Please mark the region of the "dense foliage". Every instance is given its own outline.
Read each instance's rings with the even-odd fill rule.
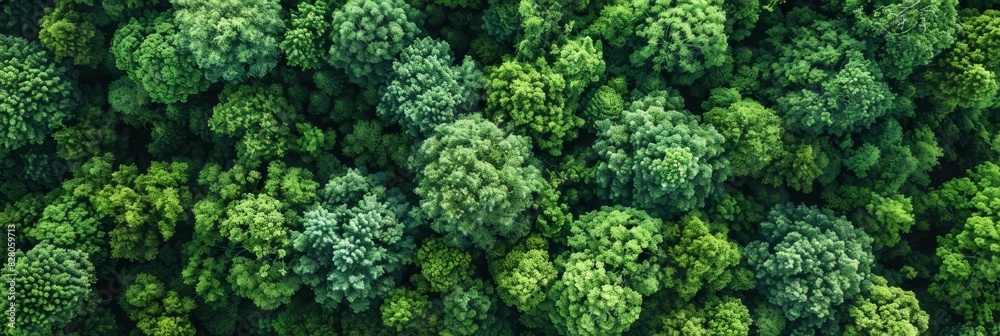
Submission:
[[[1,335],[341,335],[364,336],[417,335],[763,335],[940,335],[991,336],[1000,332],[1000,0],[968,0],[0,0],[0,224],[8,229],[8,257],[3,277],[11,292],[0,297],[6,316]]]

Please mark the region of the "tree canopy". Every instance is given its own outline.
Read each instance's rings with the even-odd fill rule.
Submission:
[[[8,229],[3,336],[91,335],[608,336],[1000,335],[1000,0],[0,0],[0,226]]]

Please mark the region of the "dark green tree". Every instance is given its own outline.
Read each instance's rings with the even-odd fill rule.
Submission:
[[[874,55],[886,76],[895,79],[905,79],[917,68],[931,63],[932,59],[955,41],[955,36],[960,30],[957,20],[958,0],[914,0],[897,2],[880,0],[867,0],[863,1],[832,1],[831,6],[842,6],[842,12],[855,15],[856,23],[854,29],[858,36],[865,36],[870,43],[879,45],[878,51]]]
[[[206,90],[209,85],[190,52],[179,40],[178,28],[175,23],[173,12],[167,11],[153,18],[145,17],[138,19],[131,19],[128,23],[117,30],[112,41],[111,50],[116,59],[116,64],[119,69],[126,71],[131,79],[140,84],[149,95],[150,101],[169,104],[187,101],[189,96]]]
[[[453,56],[447,43],[428,38],[422,38],[417,40],[400,52],[399,59],[392,64],[391,79],[382,96],[377,112],[382,119],[402,126],[410,136],[421,138],[429,137],[436,126],[454,121],[462,114],[470,111],[476,106],[484,79],[475,62],[467,56],[460,66],[453,65]]]
[[[758,290],[772,303],[782,308],[786,317],[793,323],[793,333],[836,332],[839,328],[839,320],[844,316],[845,304],[850,302],[869,286],[874,257],[870,247],[872,240],[861,230],[852,226],[845,218],[835,216],[829,210],[801,205],[779,204],[769,213],[766,221],[760,225],[764,240],[752,242],[746,249],[748,263],[756,272],[758,280]]]
[[[94,266],[90,262],[86,253],[71,249],[59,248],[47,243],[42,243],[30,249],[27,253],[17,252],[15,265],[8,265],[4,268],[12,267],[16,286],[16,295],[12,303],[7,295],[3,295],[0,301],[6,308],[16,304],[16,313],[15,330],[10,329],[8,324],[4,323],[4,331],[17,335],[19,331],[26,335],[55,335],[59,332],[76,317],[85,315],[93,308],[96,301],[92,287],[97,279],[94,273]],[[5,272],[5,282],[10,281],[9,272]]]
[[[41,144],[51,132],[63,126],[64,122],[69,119],[78,103],[79,93],[70,79],[69,69],[54,62],[49,54],[36,43],[18,37],[0,36],[0,70],[0,94],[3,98],[0,102],[0,126],[0,154],[4,154],[29,144]]]
[[[408,261],[415,246],[408,234],[414,225],[408,216],[410,207],[401,193],[396,189],[386,190],[386,178],[383,174],[367,175],[353,168],[343,175],[331,179],[323,190],[319,191],[321,203],[305,213],[303,220],[304,232],[295,235],[293,246],[301,255],[294,265],[295,272],[301,275],[304,283],[313,287],[318,302],[334,307],[343,300],[356,312],[368,310],[373,300],[388,297],[396,285],[399,272]]]
[[[814,135],[824,133],[838,135],[855,132],[865,129],[877,119],[893,110],[896,96],[885,82],[881,71],[876,64],[864,56],[865,43],[854,38],[850,33],[847,22],[828,18],[809,9],[797,8],[785,15],[782,22],[768,30],[769,38],[764,42],[758,67],[763,69],[762,77],[768,85],[762,93],[776,103],[776,110],[790,129],[804,131]]]
[[[713,126],[723,135],[726,141],[723,146],[735,176],[751,175],[761,171],[773,160],[779,156],[782,150],[781,137],[783,131],[780,120],[773,110],[767,108],[753,100],[745,99],[733,103],[727,106],[717,106],[704,114],[704,122]]]
[[[632,64],[638,67],[649,65],[656,71],[664,71],[672,74],[675,82],[683,85],[690,84],[702,76],[706,69],[719,66],[726,62],[728,46],[726,32],[726,14],[723,9],[723,0],[656,0],[650,2],[647,8],[641,8],[646,14],[646,19],[641,21],[634,34],[647,42],[631,55]]]
[[[711,126],[699,123],[698,118],[685,111],[672,110],[662,99],[651,96],[642,101],[634,102],[619,120],[606,120],[598,122],[599,137],[594,147],[601,160],[597,164],[595,173],[599,196],[607,200],[628,205],[660,215],[675,216],[704,205],[704,201],[716,188],[716,184],[727,179],[730,171],[728,160],[723,156],[725,138]]]
[[[423,15],[402,0],[375,1],[371,0],[350,0],[333,13],[330,23],[330,36],[332,43],[327,56],[331,64],[347,72],[350,79],[353,83],[366,86],[381,84],[386,80],[392,68],[392,62],[410,43],[423,34],[420,27],[423,21]]]

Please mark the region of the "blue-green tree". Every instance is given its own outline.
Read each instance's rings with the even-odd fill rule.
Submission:
[[[367,310],[375,300],[388,297],[396,286],[399,272],[408,261],[415,246],[408,232],[414,224],[409,217],[410,207],[399,190],[385,188],[386,178],[383,174],[369,175],[355,169],[350,169],[345,174],[332,178],[319,193],[321,202],[305,213],[303,220],[304,231],[294,237],[293,246],[301,255],[294,264],[293,269],[301,275],[304,283],[313,287],[318,302],[333,307],[344,300],[355,312]]]
[[[402,0],[375,1],[371,0],[350,0],[332,14],[330,37],[332,42],[328,55],[328,59],[332,65],[346,71],[351,81],[361,85],[371,85],[382,84],[387,78],[392,69],[392,62],[410,43],[423,34],[420,28],[424,17],[421,13]]]
[[[401,52],[399,58],[392,65],[391,79],[376,110],[383,120],[401,125],[409,135],[420,138],[429,137],[436,126],[454,121],[464,113],[472,110],[476,105],[484,79],[475,62],[467,56],[460,66],[453,65],[453,56],[447,43],[428,38],[423,38],[415,41]]]
[[[758,279],[758,290],[772,303],[782,308],[786,317],[793,324],[793,333],[807,334],[839,331],[839,320],[844,317],[846,305],[869,286],[874,257],[871,251],[871,239],[861,229],[853,227],[845,218],[836,216],[829,210],[801,205],[779,204],[772,209],[765,222],[761,224],[761,234],[765,240],[753,242],[745,248],[749,265],[754,268]]]

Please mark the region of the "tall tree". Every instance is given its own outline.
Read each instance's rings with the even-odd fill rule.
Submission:
[[[995,201],[1000,195],[1000,188],[996,187],[1000,177],[1000,167],[990,161],[969,170],[967,176],[947,182],[938,190],[932,191],[923,202],[922,206],[935,224],[951,229],[939,237],[935,255],[940,259],[940,267],[929,290],[937,299],[945,303],[963,317],[980,325],[991,325],[997,321],[1000,311],[1000,294],[995,290],[1000,261],[996,247],[1000,242],[1000,209]]]

